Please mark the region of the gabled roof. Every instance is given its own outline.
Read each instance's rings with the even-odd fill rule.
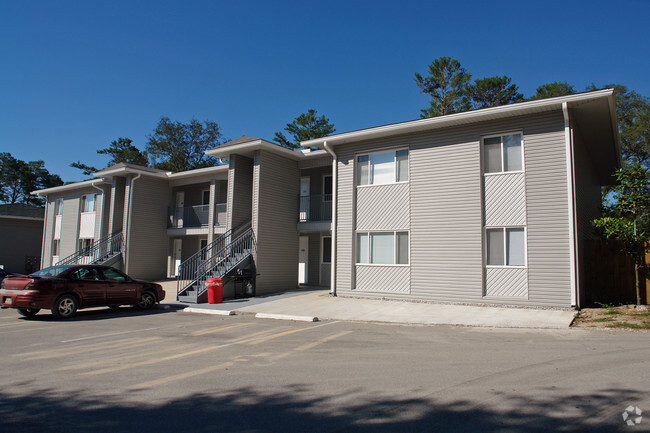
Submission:
[[[370,139],[380,138],[421,131],[431,130],[446,127],[462,125],[484,121],[500,119],[516,116],[556,110],[561,110],[563,104],[567,102],[568,108],[575,108],[591,101],[600,100],[605,101],[604,108],[609,110],[608,116],[609,120],[607,127],[616,131],[615,103],[612,89],[596,91],[511,104],[436,117],[409,121],[358,130],[300,142],[302,146],[323,148],[326,141],[330,146]],[[618,142],[617,134],[614,134],[617,146]]]
[[[208,150],[204,153],[208,155],[221,158],[228,158],[230,154],[235,154],[252,157],[255,150],[266,150],[294,160],[299,160],[329,155],[323,151],[318,151],[304,152],[298,149],[290,149],[277,144],[262,139],[246,136],[240,137]]]
[[[119,163],[94,173],[95,177],[111,177],[115,175],[120,175],[130,173],[147,175],[157,177],[166,177],[167,171],[149,167],[126,163]]]
[[[111,184],[108,180],[101,178],[84,181],[71,183],[65,185],[49,188],[44,189],[30,192],[31,195],[46,196],[50,194],[69,191],[86,188],[90,188],[96,185],[107,184]]]

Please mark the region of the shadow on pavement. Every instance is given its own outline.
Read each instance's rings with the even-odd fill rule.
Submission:
[[[608,389],[585,395],[573,395],[556,389],[554,401],[524,398],[514,393],[494,393],[494,398],[482,402],[454,401],[441,402],[433,398],[385,398],[356,389],[344,390],[334,396],[315,396],[306,386],[286,386],[282,392],[261,392],[256,389],[245,388],[224,392],[217,390],[210,394],[195,394],[183,399],[169,401],[161,405],[116,402],[117,397],[85,397],[79,394],[69,395],[49,388],[23,396],[0,391],[0,431],[5,432],[301,432],[522,432],[583,431],[598,432],[631,431],[622,421],[621,412],[628,402],[640,396],[636,393],[621,389]],[[136,398],[138,390],[127,394],[124,398]]]
[[[86,321],[106,320],[111,319],[129,317],[155,315],[171,313],[181,310],[186,307],[170,304],[160,305],[149,310],[141,310],[131,306],[125,306],[118,308],[94,308],[86,310],[79,310],[73,318],[62,320],[54,318],[49,311],[45,310],[40,311],[36,316],[30,317],[22,317],[16,312],[17,317],[22,320],[41,322],[63,322]]]

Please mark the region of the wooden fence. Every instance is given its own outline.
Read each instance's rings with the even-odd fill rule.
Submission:
[[[636,304],[636,298],[634,261],[622,252],[617,242],[602,240],[584,242],[583,249],[584,259],[582,263],[584,277],[582,291],[584,295],[582,305],[587,306],[592,305],[597,302],[601,303],[624,304]],[[642,281],[641,294],[643,303],[648,303],[650,292],[650,280],[646,278],[646,281]],[[650,253],[646,258],[646,263],[650,263]]]

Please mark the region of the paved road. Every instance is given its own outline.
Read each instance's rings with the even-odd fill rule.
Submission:
[[[60,323],[44,313],[29,321],[6,309],[0,312],[0,432],[136,432],[145,431],[168,432],[188,431],[207,432],[449,432],[650,431],[650,333],[589,330],[509,330],[431,326],[406,326],[337,322],[303,323],[256,319],[250,316],[211,316],[183,313],[170,308],[144,313],[124,307],[118,311],[81,311],[76,319]],[[622,413],[629,404],[645,411],[641,424],[630,427],[623,422]]]

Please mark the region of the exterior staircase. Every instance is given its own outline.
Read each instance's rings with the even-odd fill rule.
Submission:
[[[118,232],[107,236],[92,244],[90,247],[75,251],[72,255],[66,257],[58,261],[55,265],[95,264],[112,265],[118,262],[122,259],[122,254],[124,250],[124,245],[122,232]]]
[[[252,265],[252,256],[255,246],[255,241],[250,222],[229,231],[218,237],[210,244],[200,250],[180,265],[177,274],[177,298],[178,302],[197,303],[204,303],[207,299],[206,280],[212,278],[221,278],[225,284]]]

